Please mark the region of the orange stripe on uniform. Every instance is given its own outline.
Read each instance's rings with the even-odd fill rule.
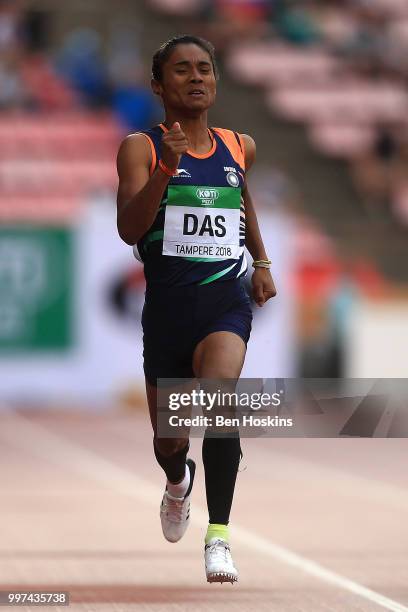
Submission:
[[[151,160],[150,170],[149,172],[151,177],[155,169],[157,159],[156,152],[152,139],[146,134],[142,132],[139,132],[144,136],[145,136],[149,143],[150,144],[152,161]]]
[[[221,128],[212,128],[221,138],[229,150],[236,163],[239,164],[242,169],[245,170],[245,152],[244,143],[242,137],[238,133],[240,144],[238,142],[233,131],[227,129]]]

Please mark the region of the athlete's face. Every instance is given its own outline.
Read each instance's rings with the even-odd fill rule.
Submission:
[[[162,82],[153,81],[152,85],[155,92],[162,97],[165,108],[174,108],[195,113],[199,113],[211,107],[214,102],[216,94],[216,80],[210,56],[200,47],[194,44],[180,44],[175,47],[171,55],[162,68]]]

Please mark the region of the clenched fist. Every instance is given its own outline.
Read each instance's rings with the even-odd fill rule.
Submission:
[[[175,122],[171,128],[162,137],[162,150],[161,159],[166,166],[171,169],[176,169],[180,161],[181,155],[188,150],[188,140],[181,128],[180,123]]]
[[[269,269],[256,267],[252,276],[252,295],[254,300],[261,308],[267,300],[276,296],[277,294],[275,286]]]

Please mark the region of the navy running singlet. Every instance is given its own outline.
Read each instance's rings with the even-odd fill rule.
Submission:
[[[186,153],[182,155],[176,175],[171,178],[162,198],[154,223],[133,248],[135,257],[144,263],[144,271],[147,285],[168,286],[204,285],[219,280],[227,280],[244,276],[248,268],[244,253],[245,237],[245,212],[242,192],[245,180],[245,165],[244,144],[241,135],[226,129],[212,128],[208,130],[212,140],[212,149],[206,154]],[[150,143],[152,155],[150,174],[154,172],[161,157],[161,138],[167,128],[162,124],[142,132]]]

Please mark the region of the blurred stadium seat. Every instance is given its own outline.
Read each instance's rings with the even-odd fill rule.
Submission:
[[[311,125],[308,131],[311,141],[316,148],[323,153],[335,157],[352,158],[370,150],[373,144],[375,135],[374,129],[371,125],[349,124],[345,124],[340,122],[332,123],[323,120],[321,123],[317,122]]]
[[[303,82],[310,84],[325,82],[337,73],[341,67],[341,63],[322,49],[309,49],[305,50],[293,49],[280,43],[265,43],[233,47],[229,54],[227,64],[229,69],[234,76],[247,83],[266,87],[273,86],[298,84]]]
[[[408,103],[408,92],[400,86],[390,83],[374,83],[360,80],[351,82],[341,80],[322,86],[298,87],[280,87],[270,92],[268,100],[284,117],[296,121],[326,121],[333,122],[337,120],[345,125],[347,121],[352,128],[354,124],[363,123],[373,124],[386,121],[397,122],[404,122]]]

